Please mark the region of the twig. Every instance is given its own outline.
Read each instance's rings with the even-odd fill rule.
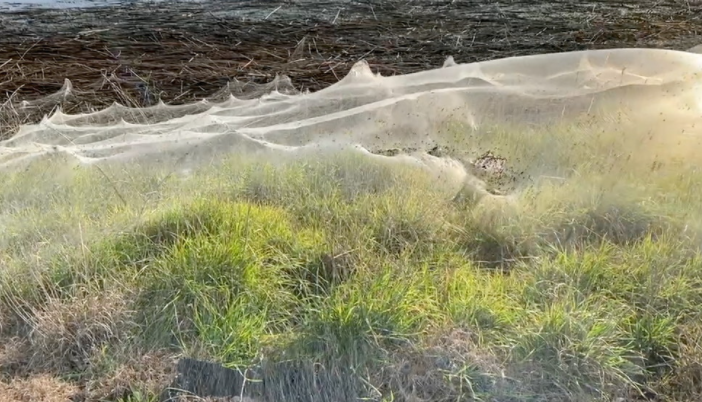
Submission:
[[[2,68],[6,65],[10,63],[13,59],[8,59],[8,60],[4,62],[4,63],[0,65],[0,68]]]
[[[265,20],[269,19],[270,17],[280,9],[282,8],[282,4],[281,6],[279,6],[266,16],[264,19]]]

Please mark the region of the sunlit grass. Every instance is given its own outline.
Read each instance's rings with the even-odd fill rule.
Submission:
[[[38,164],[21,173],[2,173],[0,192],[0,326],[4,347],[0,369],[8,387],[19,377],[49,373],[67,384],[81,385],[92,398],[107,398],[114,389],[127,387],[121,401],[151,400],[165,384],[169,357],[182,355],[210,359],[238,368],[261,366],[269,377],[268,398],[295,395],[302,400],[450,400],[539,401],[632,400],[640,393],[658,393],[672,400],[692,400],[702,395],[694,382],[694,368],[701,363],[702,264],[699,254],[700,173],[681,162],[652,169],[645,155],[627,156],[628,142],[612,136],[588,143],[586,129],[575,127],[566,144],[535,163],[555,139],[544,133],[528,146],[515,140],[514,131],[503,129],[473,145],[493,149],[527,172],[519,190],[507,199],[484,197],[479,204],[454,201],[420,169],[350,153],[279,163],[234,159],[186,175],[135,168],[94,168]],[[163,356],[144,363],[140,356]]]

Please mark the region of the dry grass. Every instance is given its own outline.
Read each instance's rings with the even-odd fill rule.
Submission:
[[[14,337],[0,338],[0,345],[2,345],[2,349],[0,351],[0,368],[4,380],[9,380],[15,377],[22,377],[30,374],[28,363],[28,358],[29,346],[26,339],[16,336]]]
[[[127,400],[135,394],[156,395],[172,381],[175,360],[173,354],[167,351],[142,351],[131,346],[130,339],[134,334],[135,327],[127,296],[124,292],[106,291],[99,294],[87,295],[68,300],[52,297],[45,298],[42,308],[23,304],[20,299],[13,303],[15,314],[26,319],[20,328],[14,327],[14,333],[22,336],[2,339],[0,355],[0,372],[9,383],[3,385],[12,401],[69,400],[77,401],[118,400]],[[123,354],[104,354],[110,348],[123,348]],[[62,382],[57,379],[66,377],[74,379]]]
[[[79,388],[75,385],[68,382],[62,381],[53,376],[44,374],[38,374],[25,379],[14,379],[8,383],[0,382],[0,402],[68,402],[73,400],[74,396],[79,394]]]
[[[424,401],[449,402],[467,397],[475,399],[484,397],[484,389],[517,389],[514,384],[509,384],[510,379],[506,377],[503,366],[496,355],[480,347],[475,336],[463,330],[455,329],[432,340],[424,347],[412,347],[399,350],[390,358],[393,363],[383,368],[384,386],[397,393],[396,400],[419,402]],[[458,368],[463,368],[465,372],[458,375]]]
[[[27,338],[33,353],[28,362],[36,370],[52,372],[84,372],[88,367],[91,360],[105,345],[125,342],[134,326],[132,313],[124,294],[108,291],[103,293],[80,296],[67,301],[59,299],[49,298],[43,308],[33,310],[29,314],[28,324],[30,328]]]
[[[680,331],[678,342],[680,348],[674,371],[667,374],[662,382],[661,394],[667,397],[671,400],[679,401],[690,400],[700,400],[702,397],[702,335],[699,328],[691,328],[685,331]]]
[[[124,355],[119,357],[121,361],[110,364],[104,360],[100,361],[104,372],[87,383],[85,395],[86,400],[112,400],[117,401],[121,400],[138,399],[137,395],[158,395],[173,381],[176,356],[167,351],[141,353],[137,350],[126,350]]]

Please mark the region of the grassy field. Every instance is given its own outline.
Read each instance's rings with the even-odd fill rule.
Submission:
[[[616,133],[595,138],[586,128],[571,127],[533,136],[527,147],[514,130],[502,130],[471,144],[504,154],[513,168],[534,179],[522,181],[513,197],[455,197],[437,186],[428,173],[384,160],[344,152],[277,164],[236,158],[183,175],[157,169],[65,167],[63,162],[42,162],[20,173],[0,173],[0,395],[13,401],[63,401],[76,394],[87,400],[152,401],[168,385],[178,356],[208,359],[239,368],[253,367],[267,376],[266,400],[323,401],[371,400],[384,401],[632,401],[644,398],[684,402],[702,398],[702,262],[699,245],[702,176],[683,161],[659,160],[631,144],[641,141]]]

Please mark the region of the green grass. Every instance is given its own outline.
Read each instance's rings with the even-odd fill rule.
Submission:
[[[234,158],[183,177],[166,172],[117,169],[59,168],[47,161],[20,173],[1,173],[0,204],[0,333],[4,348],[0,371],[6,388],[22,378],[48,374],[67,384],[79,385],[92,400],[151,401],[167,383],[170,357],[187,356],[210,359],[232,367],[261,367],[268,377],[270,401],[294,395],[300,400],[465,401],[634,401],[639,394],[656,393],[666,401],[689,401],[702,396],[697,377],[702,359],[702,260],[699,253],[700,174],[680,161],[652,170],[650,158],[617,133],[588,143],[589,130],[573,127],[543,134],[527,146],[515,140],[511,128],[477,140],[475,147],[496,149],[533,178],[543,175],[560,176],[561,180],[521,182],[513,203],[486,198],[479,204],[454,201],[425,171],[348,153],[275,164]],[[556,132],[565,145],[537,164],[532,162],[551,146]]]

